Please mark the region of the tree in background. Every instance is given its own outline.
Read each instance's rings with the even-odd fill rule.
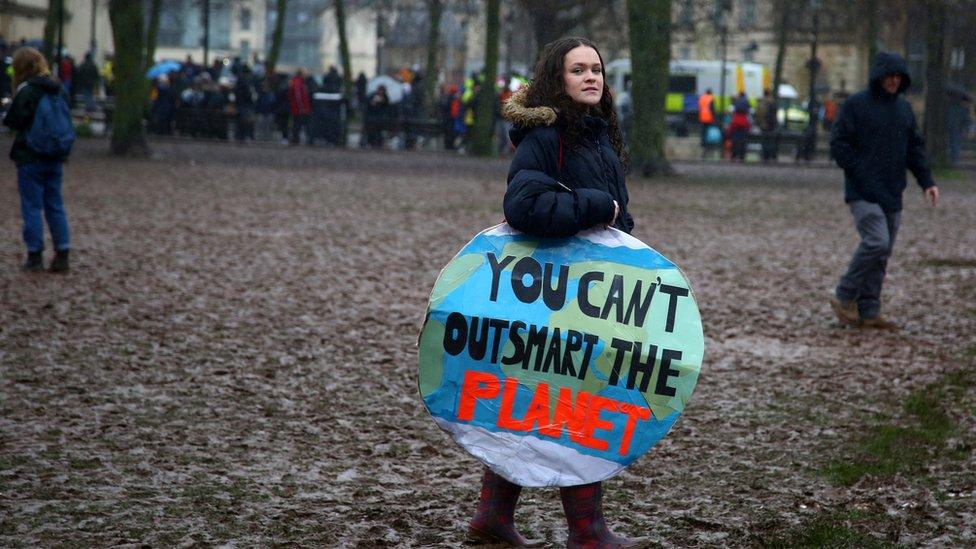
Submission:
[[[496,97],[495,90],[495,82],[497,78],[497,72],[499,45],[500,0],[486,0],[486,34],[485,63],[482,73],[481,92],[476,98],[475,121],[472,133],[471,153],[478,156],[490,156],[496,151],[493,143],[495,121],[494,117]]]
[[[343,97],[348,101],[350,97],[354,94],[354,90],[348,40],[347,36],[345,2],[344,0],[334,0],[335,15],[339,41],[340,59],[342,66],[343,90]],[[347,141],[348,135],[349,124],[341,124],[343,133],[342,140],[343,144]]]
[[[146,51],[143,66],[146,71],[154,65],[155,52],[157,44],[157,39],[159,27],[160,15],[162,4],[162,0],[151,0],[148,28],[146,39]]]
[[[423,93],[424,101],[424,106],[427,116],[433,116],[436,99],[436,86],[439,72],[437,60],[437,54],[439,46],[440,25],[442,17],[444,4],[443,0],[426,0],[429,22],[427,41],[427,55]]]
[[[787,0],[774,0],[773,7],[773,15],[775,23],[775,30],[777,38],[777,53],[775,63],[773,81],[773,90],[775,104],[778,106],[780,102],[780,86],[782,82],[783,66],[788,42],[789,20],[789,6]]]
[[[276,5],[276,18],[274,30],[272,36],[271,46],[266,63],[266,72],[269,76],[274,74],[280,53],[286,16],[287,0],[277,0]]]
[[[109,16],[114,39],[115,60],[113,69],[115,76],[115,108],[112,125],[111,150],[116,155],[134,154],[144,156],[148,155],[148,146],[143,125],[143,116],[148,93],[147,81],[144,76],[144,58],[145,52],[143,7],[142,2],[127,0],[109,0]]]
[[[670,174],[674,171],[665,157],[665,141],[666,133],[665,104],[669,75],[671,19],[671,2],[667,0],[627,0],[632,72],[632,97],[635,119],[629,144],[632,165],[646,176]]]
[[[948,145],[947,122],[947,95],[945,83],[945,74],[946,4],[941,0],[926,0],[926,47],[925,94],[925,108],[924,129],[927,153],[932,167],[944,167],[948,165],[947,149]]]
[[[343,71],[344,89],[344,94],[347,96],[352,93],[353,85],[352,71],[349,50],[349,45],[347,36],[345,2],[344,0],[334,0],[335,12],[338,33],[341,62]]]
[[[49,0],[48,5],[48,10],[44,30],[44,39],[41,53],[45,56],[52,68],[55,66],[55,58],[61,54],[55,51],[57,47],[59,38],[58,35],[60,22],[63,16],[64,6],[64,0]]]
[[[608,0],[519,0],[519,5],[531,18],[537,49],[540,53],[547,44],[570,33],[587,21],[594,19],[596,15],[607,10],[610,3]]]

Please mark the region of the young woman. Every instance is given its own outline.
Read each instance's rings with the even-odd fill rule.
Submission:
[[[624,147],[610,92],[604,81],[602,57],[592,42],[584,38],[564,38],[549,44],[536,67],[531,85],[520,90],[505,104],[504,115],[515,126],[509,135],[517,148],[508,173],[508,188],[504,198],[504,210],[507,222],[520,231],[537,236],[564,237],[592,227],[612,226],[629,233],[635,225],[627,209],[628,198],[622,162]],[[604,548],[636,546],[641,542],[616,536],[610,532],[602,516],[602,483],[559,488],[569,528],[568,547]],[[486,468],[482,481],[481,499],[468,531],[476,538],[518,546],[531,545],[514,529],[514,511],[521,488]]]
[[[68,223],[61,195],[62,177],[62,165],[66,158],[41,156],[27,147],[27,134],[31,127],[41,99],[45,94],[61,94],[66,102],[69,98],[62,86],[51,78],[49,68],[42,54],[34,48],[21,47],[14,54],[12,62],[14,95],[12,103],[2,123],[17,132],[9,156],[16,164],[23,222],[23,236],[27,249],[27,260],[23,266],[26,271],[43,270],[44,227],[41,219],[42,211],[51,233],[56,254],[50,266],[51,272],[64,272],[68,270],[68,259],[70,244]]]

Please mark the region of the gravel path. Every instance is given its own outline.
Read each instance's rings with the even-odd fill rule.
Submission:
[[[416,336],[428,293],[439,270],[472,235],[499,220],[507,161],[480,161],[446,154],[316,150],[185,143],[158,144],[150,161],[109,159],[99,142],[81,142],[66,172],[65,196],[73,233],[72,272],[66,276],[24,275],[14,167],[2,163],[0,267],[0,546],[213,545],[402,546],[466,544],[463,529],[476,501],[480,466],[437,429],[420,402],[416,384]],[[959,356],[976,343],[976,193],[973,181],[945,182],[943,207],[926,209],[915,186],[906,193],[906,211],[886,285],[886,312],[903,326],[895,333],[845,329],[832,319],[825,299],[856,243],[836,169],[685,164],[680,179],[630,182],[635,235],[681,265],[696,290],[707,336],[703,372],[691,403],[671,434],[649,454],[607,485],[606,512],[616,530],[667,547],[758,545],[816,513],[858,509],[890,518],[866,529],[880,539],[915,546],[976,545],[975,410],[957,412],[963,458],[935,460],[920,475],[865,479],[849,488],[833,486],[820,472],[882,414],[896,418],[906,397],[949,372],[974,366]],[[517,517],[521,530],[558,546],[567,534],[555,490],[526,490]]]

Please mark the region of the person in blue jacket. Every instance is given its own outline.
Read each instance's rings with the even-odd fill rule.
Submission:
[[[42,222],[42,211],[51,233],[55,250],[55,256],[50,266],[51,272],[66,272],[69,267],[68,259],[70,246],[69,228],[61,193],[62,179],[62,164],[68,157],[48,157],[31,150],[27,145],[27,134],[31,127],[42,97],[46,94],[61,94],[64,101],[69,99],[62,85],[52,78],[46,60],[38,50],[28,47],[21,47],[15,53],[12,60],[14,93],[11,105],[2,122],[16,133],[10,152],[10,158],[16,163],[23,224],[23,237],[27,250],[27,259],[22,268],[26,271],[43,271],[44,226]]]
[[[517,148],[508,173],[508,185],[503,204],[506,221],[516,230],[539,237],[566,237],[590,228],[612,226],[629,233],[635,224],[628,210],[628,195],[625,182],[624,145],[610,91],[604,80],[602,57],[594,44],[585,38],[570,37],[548,44],[536,67],[532,84],[517,91],[505,105],[503,114],[514,126],[509,136]],[[526,540],[514,528],[514,510],[522,488],[486,468],[483,475],[480,501],[475,516],[469,524],[470,535],[481,540],[518,546],[532,546],[539,542]],[[607,548],[632,547],[643,542],[617,536],[609,531],[602,514],[602,483],[559,488],[569,530],[567,547]]]
[[[845,200],[853,216],[861,241],[829,301],[838,319],[848,324],[892,330],[896,325],[881,315],[881,292],[887,265],[900,223],[903,193],[907,185],[906,169],[913,173],[926,198],[935,206],[938,202],[939,192],[926,161],[924,142],[909,103],[900,96],[911,86],[911,79],[904,59],[895,53],[877,52],[871,71],[869,88],[850,97],[844,104],[833,128],[830,142],[832,155],[845,174]]]

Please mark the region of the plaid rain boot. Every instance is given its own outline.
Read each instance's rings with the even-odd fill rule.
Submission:
[[[514,523],[514,512],[522,487],[512,483],[486,468],[483,477],[479,504],[475,515],[469,524],[469,535],[480,541],[490,543],[503,543],[516,547],[536,547],[541,546],[541,540],[527,540],[516,531]]]
[[[569,536],[567,542],[567,549],[605,549],[639,547],[645,542],[639,539],[629,539],[614,535],[607,527],[602,514],[602,484],[598,482],[585,485],[560,488],[560,493],[569,529]]]

